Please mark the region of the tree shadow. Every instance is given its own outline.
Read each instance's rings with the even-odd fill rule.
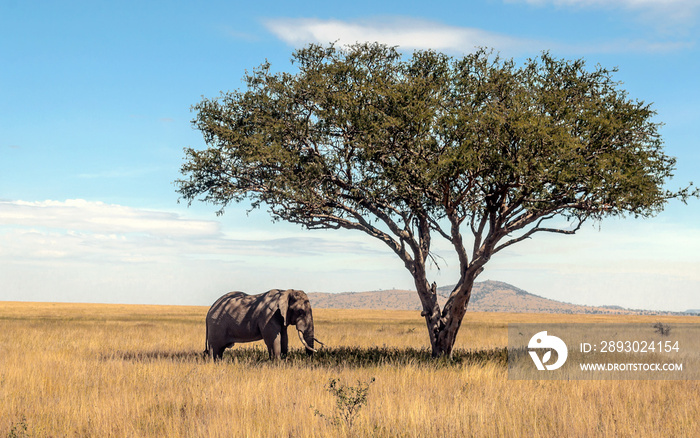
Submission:
[[[101,360],[120,360],[134,362],[171,361],[182,362],[191,362],[204,361],[204,356],[202,352],[192,351],[166,351],[162,350],[140,351],[124,351],[118,350],[108,353],[103,353],[100,357]]]
[[[337,348],[325,348],[318,351],[310,362],[315,366],[324,367],[355,367],[359,368],[385,365],[396,366],[424,366],[437,368],[490,363],[506,366],[507,362],[507,348],[501,348],[478,350],[454,350],[451,357],[433,358],[429,349],[382,347],[339,347]],[[289,354],[291,362],[297,360],[297,355]],[[301,355],[306,353],[300,352],[293,352]]]
[[[314,368],[334,368],[341,367],[360,368],[378,366],[416,366],[438,368],[483,364],[489,363],[505,367],[507,363],[508,352],[506,348],[498,348],[479,350],[454,350],[452,357],[432,358],[430,350],[426,349],[385,347],[346,347],[322,348],[312,356],[308,356],[303,349],[292,349],[284,360],[277,363],[270,361],[267,350],[262,348],[239,347],[225,351],[221,364],[233,363],[245,366],[256,366],[268,364]],[[151,350],[149,351],[117,351],[102,355],[101,360],[121,360],[135,362],[167,361],[196,363],[209,361],[201,351],[173,351]]]

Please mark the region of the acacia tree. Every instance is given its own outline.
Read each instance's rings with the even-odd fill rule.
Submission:
[[[673,192],[662,187],[672,175],[675,159],[664,154],[651,106],[628,98],[607,68],[586,69],[584,60],[559,60],[546,53],[519,66],[483,50],[457,59],[432,51],[417,51],[409,58],[402,57],[394,48],[379,44],[360,44],[348,47],[312,45],[294,52],[295,73],[272,73],[269,62],[245,75],[246,90],[229,92],[195,105],[193,125],[201,132],[208,147],[202,150],[186,149],[186,160],[181,170],[185,178],[177,181],[178,191],[189,203],[198,198],[224,208],[232,202],[250,201],[254,209],[265,205],[274,219],[297,223],[309,229],[358,229],[385,243],[402,261],[414,279],[434,356],[450,355],[477,276],[493,255],[540,232],[574,234],[585,221],[620,215],[649,216],[661,211],[668,199],[691,197],[690,187]],[[459,261],[459,280],[442,310],[438,303],[435,283],[430,284],[425,265],[430,261],[433,238],[444,238],[452,245]]]

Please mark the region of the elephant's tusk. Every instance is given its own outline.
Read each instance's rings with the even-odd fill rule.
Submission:
[[[314,349],[309,346],[303,338],[300,330],[298,330],[298,335],[300,340],[307,350],[309,350],[315,353],[318,351]]]
[[[325,346],[325,344],[316,338],[316,337],[312,338],[316,341],[314,342],[317,342],[323,346]]]

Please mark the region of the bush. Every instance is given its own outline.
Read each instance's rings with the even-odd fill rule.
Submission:
[[[315,409],[314,414],[325,419],[335,426],[345,427],[351,431],[354,422],[361,408],[367,404],[368,391],[371,384],[376,380],[373,376],[369,381],[365,382],[358,380],[356,386],[351,386],[340,383],[340,380],[336,378],[331,378],[326,385],[326,390],[332,394],[336,400],[336,412],[331,416],[326,415]]]
[[[654,329],[655,327],[655,332],[661,335],[662,336],[668,336],[670,333],[671,329],[670,325],[659,322],[658,322],[653,325]]]

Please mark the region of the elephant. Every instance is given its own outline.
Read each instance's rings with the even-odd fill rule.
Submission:
[[[314,338],[314,325],[311,307],[306,293],[300,290],[284,290],[274,289],[265,293],[254,295],[249,295],[243,292],[231,292],[224,295],[211,306],[206,317],[206,346],[204,354],[215,360],[221,359],[225,349],[237,343],[253,342],[263,339],[268,349],[270,360],[278,360],[288,354],[288,338],[287,329],[289,325],[294,325],[308,355],[315,353],[314,341],[324,344]]]

